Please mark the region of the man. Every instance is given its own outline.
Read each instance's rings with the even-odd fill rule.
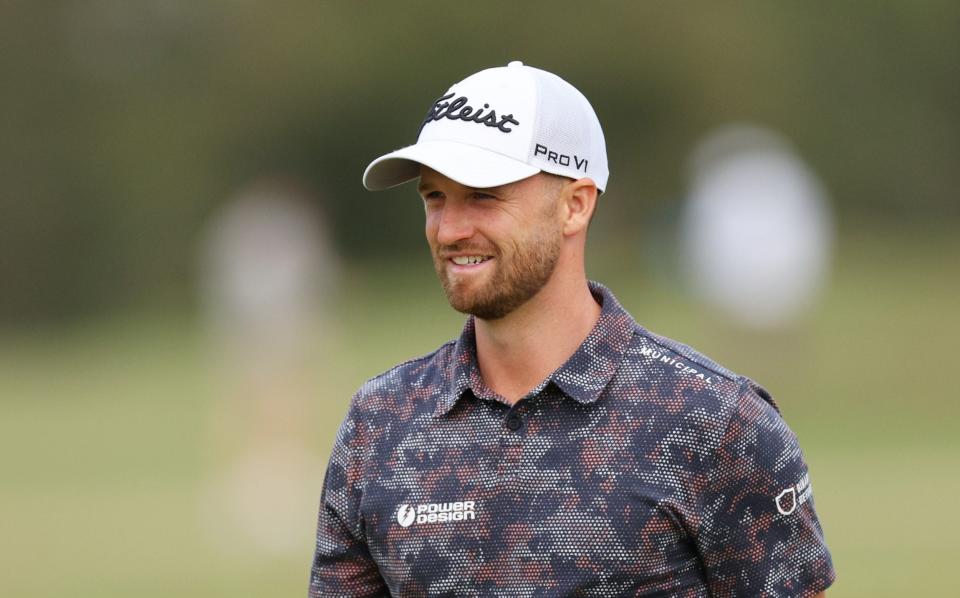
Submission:
[[[373,161],[363,177],[367,189],[381,189],[418,178],[426,214],[426,235],[443,288],[453,308],[470,315],[459,339],[370,380],[356,394],[337,437],[324,482],[310,586],[310,596],[818,596],[836,577],[814,509],[809,477],[797,442],[764,389],[688,348],[641,328],[603,285],[586,281],[584,255],[587,226],[609,176],[601,126],[584,95],[555,75],[515,62],[479,72],[454,85],[434,103],[421,125],[418,142]]]

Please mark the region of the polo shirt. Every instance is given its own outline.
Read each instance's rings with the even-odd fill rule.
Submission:
[[[309,589],[310,597],[445,596],[811,596],[829,587],[836,575],[815,510],[808,470],[797,441],[769,394],[755,383],[724,368],[686,346],[641,328],[605,287],[591,281],[590,290],[602,309],[598,322],[570,359],[512,406],[483,382],[477,362],[473,317],[468,318],[459,338],[420,358],[407,361],[365,383],[353,399],[337,435],[324,481]]]

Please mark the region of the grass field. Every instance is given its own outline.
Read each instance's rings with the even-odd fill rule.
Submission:
[[[0,597],[305,596],[314,521],[313,509],[296,513],[303,526],[292,550],[265,553],[237,536],[211,531],[209,507],[202,507],[206,484],[229,456],[230,449],[209,439],[220,388],[206,336],[194,317],[168,314],[116,315],[67,328],[7,331],[0,338]],[[960,520],[955,508],[960,489],[960,406],[955,358],[960,322],[956,309],[960,288],[960,242],[945,238],[914,240],[874,238],[844,241],[824,306],[800,332],[776,336],[746,335],[724,326],[677,293],[599,264],[590,269],[646,327],[688,343],[767,386],[778,399],[789,424],[799,435],[811,469],[817,505],[840,577],[831,596],[958,596],[960,588],[953,571]],[[318,494],[326,455],[349,398],[361,381],[405,358],[428,351],[459,332],[462,318],[447,307],[426,262],[408,267],[351,266],[326,325],[318,331],[307,384],[313,401],[298,417],[309,433],[308,489]]]

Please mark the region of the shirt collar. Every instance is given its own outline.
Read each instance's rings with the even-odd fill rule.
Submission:
[[[572,356],[531,392],[538,393],[551,382],[573,399],[583,404],[595,402],[616,370],[631,339],[636,325],[632,317],[621,305],[607,287],[589,280],[590,292],[602,307],[599,320]],[[475,329],[475,317],[469,316],[461,334],[454,347],[450,362],[446,365],[447,389],[438,400],[433,414],[438,417],[448,413],[469,388],[477,398],[496,399],[497,395],[483,381],[476,358]]]

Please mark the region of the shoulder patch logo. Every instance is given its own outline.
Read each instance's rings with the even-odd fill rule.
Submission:
[[[782,515],[789,515],[793,513],[798,506],[806,502],[810,497],[812,493],[812,486],[810,485],[809,474],[804,474],[798,483],[794,486],[789,487],[780,492],[775,498],[775,502],[778,512]]]

